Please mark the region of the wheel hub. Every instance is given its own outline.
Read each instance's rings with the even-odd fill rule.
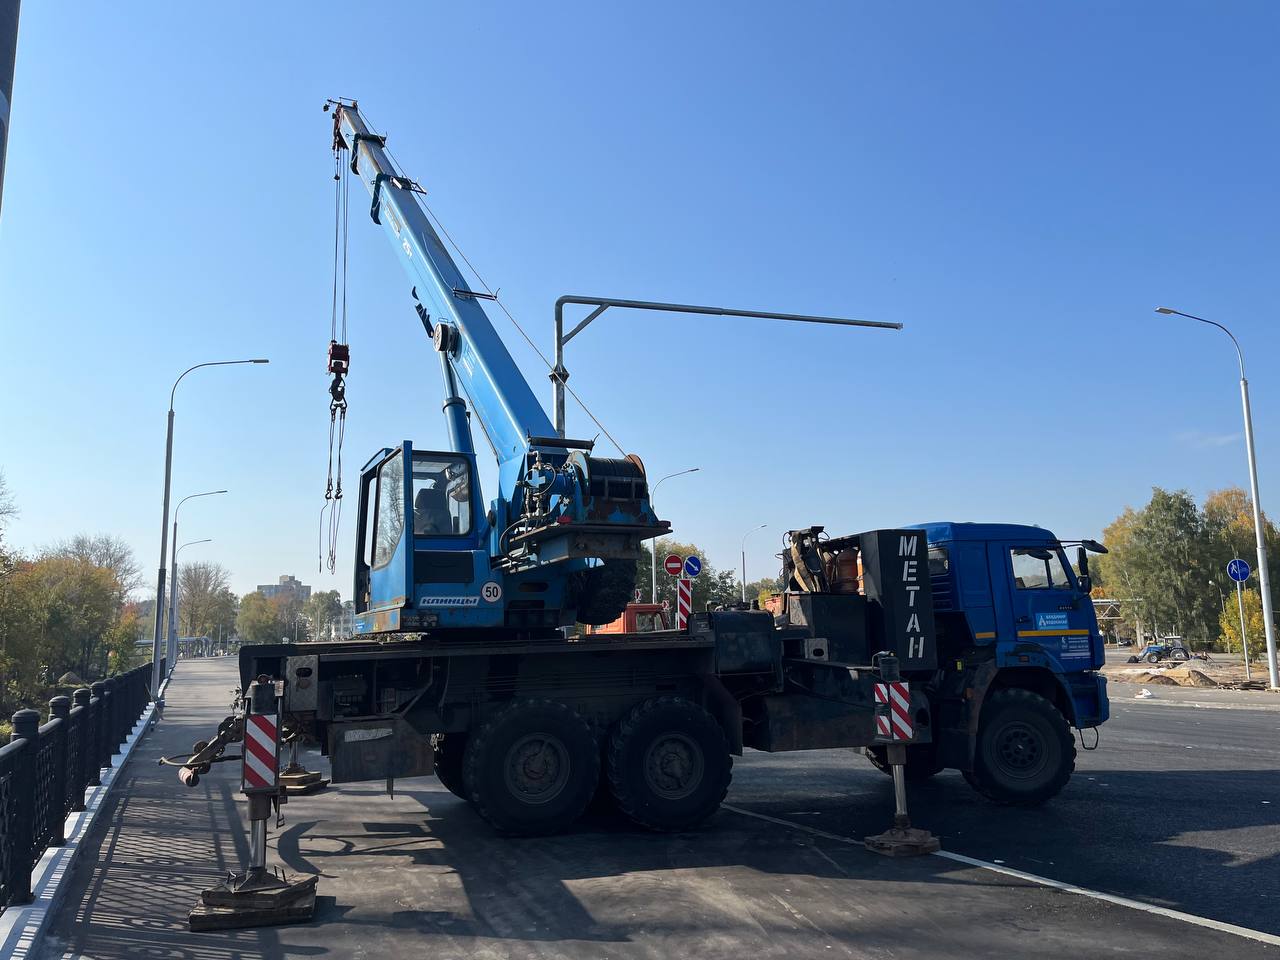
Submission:
[[[563,791],[569,779],[571,760],[567,749],[561,740],[546,733],[531,733],[517,740],[508,751],[504,768],[506,786],[512,795],[529,804],[541,804],[551,801]]]
[[[1000,764],[1009,775],[1026,777],[1035,774],[1043,764],[1045,756],[1043,743],[1037,732],[1025,723],[1010,723],[1001,732],[996,742],[996,756]]]
[[[664,799],[675,800],[682,799],[695,791],[703,778],[705,765],[701,749],[692,739],[682,734],[672,732],[656,738],[646,753],[645,764],[645,775],[649,788]]]

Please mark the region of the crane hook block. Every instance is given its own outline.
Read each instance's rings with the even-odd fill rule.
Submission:
[[[328,355],[328,372],[335,375],[344,376],[349,370],[349,360],[350,354],[349,345],[330,340]]]

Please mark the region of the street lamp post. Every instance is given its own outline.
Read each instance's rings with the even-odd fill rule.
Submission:
[[[1220,600],[1220,611],[1225,614],[1225,595],[1217,581],[1211,579],[1208,582],[1210,586],[1215,588],[1219,594]]]
[[[160,560],[158,572],[152,648],[153,658],[151,693],[153,700],[157,696],[160,680],[161,643],[164,625],[166,566],[168,547],[169,509],[170,499],[174,417],[174,403],[177,386],[186,375],[199,368],[210,366],[269,363],[268,359],[256,359],[207,362],[192,366],[182,373],[173,384],[168,412],[165,460],[165,471],[162,516]]]
[[[767,527],[767,524],[762,524],[746,532],[742,538],[741,547],[741,553],[742,595],[742,602],[746,603],[746,582],[745,549],[745,543],[747,539],[751,534]]]
[[[174,551],[173,560],[173,584],[170,594],[170,628],[166,654],[171,664],[176,663],[177,655],[176,617],[174,615],[178,603],[177,582],[177,557],[182,549],[192,545],[212,542],[212,537],[199,540],[189,541],[180,546]]]
[[[652,579],[651,588],[651,604],[657,604],[657,591],[656,587],[657,581],[656,571],[657,563],[657,536],[651,540],[652,567],[651,575]],[[650,504],[656,515],[656,506],[654,506],[654,495],[657,489],[665,480],[699,471],[700,467],[694,467],[661,477],[649,490]]]
[[[189,495],[180,500],[174,510],[174,518],[172,528],[172,538],[171,543],[175,546],[171,558],[170,584],[168,608],[168,636],[167,655],[171,656],[176,649],[177,611],[177,581],[178,575],[177,560],[178,520],[181,507],[188,499],[228,493],[225,489]]]
[[[1257,573],[1261,597],[1265,634],[1269,683],[1271,690],[1280,689],[1280,677],[1277,672],[1275,632],[1263,519],[1258,488],[1257,470],[1249,393],[1242,350],[1236,337],[1223,324],[1166,307],[1157,307],[1156,312],[1163,314],[1180,316],[1216,327],[1224,332],[1231,340],[1237,352],[1240,374],[1240,385],[1250,483],[1258,565]]]

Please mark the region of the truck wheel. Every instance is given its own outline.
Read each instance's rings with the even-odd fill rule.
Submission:
[[[1160,658],[1158,654],[1154,653],[1149,653],[1144,658],[1146,662],[1154,664],[1159,662]]]
[[[617,620],[622,614],[635,589],[637,564],[634,560],[613,559],[573,574],[570,583],[570,600],[576,611],[575,617],[577,622],[589,625],[604,625]]]
[[[1053,797],[1064,787],[1074,770],[1075,746],[1068,722],[1052,703],[1039,695],[1023,689],[1003,689],[992,694],[982,709],[973,774],[969,781],[979,793],[1000,804],[1035,805]]]
[[[531,835],[556,833],[571,825],[584,811],[597,785],[600,769],[599,748],[588,722],[565,704],[542,700],[526,700],[513,703],[468,738],[463,765],[464,790],[480,814],[498,830],[512,834]]]
[[[907,781],[914,783],[924,782],[941,771],[943,767],[935,743],[911,745],[906,748],[906,762],[904,766],[904,773]],[[892,769],[887,760],[887,752],[884,746],[865,747],[864,753],[872,765],[887,775],[892,775]]]
[[[724,732],[709,713],[689,700],[673,697],[658,697],[637,705],[615,726],[609,741],[606,769],[611,791],[619,810],[635,823],[654,830],[671,831],[686,829],[700,823],[716,811],[726,795],[731,778],[732,759]]]
[[[432,741],[436,774],[443,786],[456,796],[465,800],[470,800],[463,785],[463,764],[468,737],[466,733],[434,734]]]

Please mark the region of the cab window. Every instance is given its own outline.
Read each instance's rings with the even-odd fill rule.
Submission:
[[[465,459],[415,453],[413,460],[413,507],[415,536],[452,536],[469,534],[471,530],[471,490],[469,465]]]
[[[403,499],[403,458],[401,453],[397,453],[381,465],[378,472],[376,516],[374,522],[376,534],[373,552],[373,567],[378,568],[386,565],[393,555],[403,533],[405,518]]]
[[[1060,551],[1043,547],[1021,547],[1010,550],[1015,587],[1020,590],[1052,589],[1069,590],[1073,587],[1065,570]]]

